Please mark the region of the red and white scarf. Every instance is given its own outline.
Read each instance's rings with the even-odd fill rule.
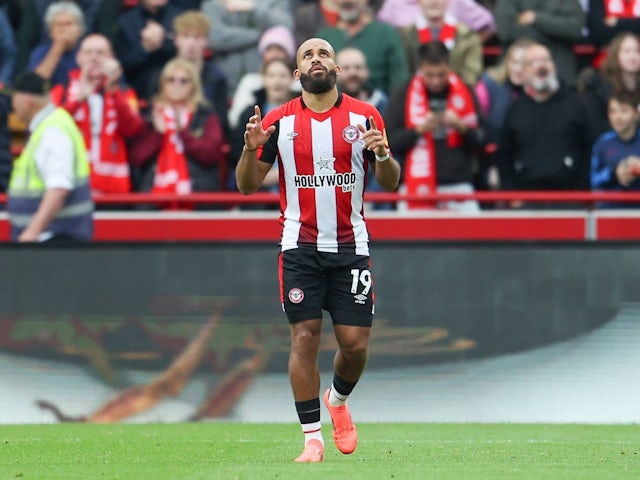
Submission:
[[[624,18],[635,18],[640,17],[640,0],[604,0],[605,14],[606,17]]]
[[[162,111],[165,127],[162,146],[158,156],[153,186],[151,190],[152,193],[164,193],[187,194],[191,193],[192,186],[183,144],[180,138],[177,127],[178,121],[182,129],[187,128],[191,120],[192,116],[191,112],[185,110],[179,114],[180,118],[176,119],[176,114],[174,109],[167,107],[163,107]]]
[[[439,40],[446,46],[448,50],[452,50],[455,45],[455,40],[457,32],[456,22],[452,17],[446,16],[444,20],[444,23],[438,34],[438,38],[433,38],[433,32],[427,20],[424,16],[420,15],[416,20],[416,26],[419,43],[424,44],[434,40]]]
[[[431,132],[427,132],[416,141],[416,145],[406,155],[406,166],[404,172],[404,181],[407,195],[422,195],[436,192],[437,182],[436,172],[437,160],[435,156],[434,140]],[[473,99],[469,90],[459,77],[450,72],[448,79],[449,90],[446,101],[446,110],[453,110],[469,128],[475,128],[478,124],[478,118],[475,109]],[[405,107],[405,126],[409,129],[414,129],[425,121],[427,115],[430,111],[428,93],[422,76],[415,75],[409,85]],[[447,129],[447,144],[449,148],[459,147],[462,143],[462,136],[455,129]],[[407,202],[408,208],[435,208],[435,202],[422,202],[411,201]]]
[[[105,91],[101,93],[103,100],[103,107],[99,135],[94,137],[93,132],[90,105],[87,100],[81,102],[78,108],[74,113],[74,118],[84,138],[91,166],[91,186],[93,190],[105,193],[125,193],[130,191],[130,169],[127,156],[127,149],[123,138],[118,133],[118,121],[114,98],[112,93]],[[80,86],[80,70],[70,71],[66,95],[66,102],[77,102]],[[99,146],[94,144],[94,138],[98,140]]]

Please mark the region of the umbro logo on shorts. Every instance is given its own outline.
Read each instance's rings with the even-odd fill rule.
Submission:
[[[361,304],[365,304],[367,299],[367,296],[363,294],[358,294],[354,296],[355,302],[356,303]]]

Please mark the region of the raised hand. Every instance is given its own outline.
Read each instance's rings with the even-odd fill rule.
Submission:
[[[370,127],[367,131],[363,125],[359,124],[357,126],[360,131],[363,135],[366,150],[374,151],[379,157],[384,157],[388,153],[383,134],[378,128],[373,116],[369,116],[369,123]]]
[[[249,118],[244,135],[245,149],[249,151],[253,151],[265,144],[271,135],[275,130],[276,126],[272,125],[265,130],[262,125],[261,111],[257,104],[254,108],[255,114]]]

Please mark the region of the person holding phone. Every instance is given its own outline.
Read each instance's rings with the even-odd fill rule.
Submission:
[[[404,157],[404,190],[409,194],[417,196],[435,192],[448,193],[473,193],[474,188],[472,183],[474,152],[484,147],[488,140],[488,133],[478,114],[479,109],[472,90],[450,69],[448,49],[441,41],[433,41],[419,46],[420,64],[415,74],[408,84],[396,90],[392,96],[385,114],[390,142],[394,145],[394,152],[400,157]],[[479,211],[479,206],[476,201],[450,201],[439,204],[427,200],[413,199],[407,202],[407,208],[446,208],[471,212]]]

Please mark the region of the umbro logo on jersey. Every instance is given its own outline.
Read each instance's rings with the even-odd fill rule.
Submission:
[[[299,134],[298,132],[291,131],[293,132],[290,132],[286,135],[288,136],[290,140],[294,140]]]

